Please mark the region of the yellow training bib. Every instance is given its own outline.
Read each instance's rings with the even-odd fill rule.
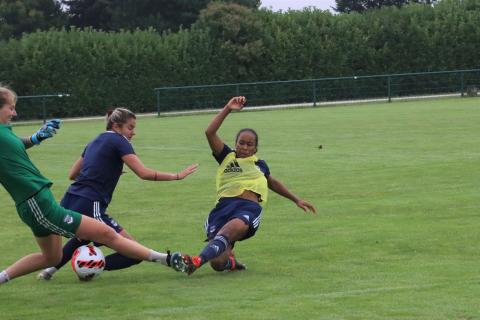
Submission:
[[[223,197],[235,197],[241,195],[246,189],[259,195],[259,202],[262,207],[266,206],[268,194],[268,185],[267,180],[264,174],[255,163],[259,160],[256,156],[252,156],[245,158],[236,158],[235,152],[230,152],[223,160],[218,168],[216,177],[217,201]]]

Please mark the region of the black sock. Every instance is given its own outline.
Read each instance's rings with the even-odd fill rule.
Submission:
[[[73,255],[74,251],[78,248],[83,245],[86,245],[90,243],[90,241],[79,240],[78,238],[71,238],[63,247],[63,254],[61,262],[57,265],[55,267],[56,269],[60,269],[62,267],[69,261],[70,261]]]
[[[107,256],[106,257],[106,264],[104,270],[110,271],[115,270],[124,269],[142,262],[142,260],[139,260],[127,257],[119,253],[114,253]]]

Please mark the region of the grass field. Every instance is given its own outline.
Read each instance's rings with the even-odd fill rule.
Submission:
[[[34,273],[0,287],[0,319],[117,319],[454,319],[480,319],[480,215],[480,100],[474,98],[452,99],[287,110],[235,113],[227,120],[219,134],[231,145],[238,128],[249,127],[256,128],[260,136],[259,157],[266,160],[274,176],[284,182],[292,191],[316,205],[318,216],[306,215],[291,202],[272,193],[259,231],[255,237],[236,246],[237,256],[250,267],[244,272],[218,274],[206,266],[189,277],[153,263],[144,263],[126,270],[103,273],[101,277],[89,283],[80,283],[68,265],[51,282],[37,282]],[[137,135],[133,142],[136,151],[146,165],[162,171],[176,171],[191,163],[200,163],[199,171],[188,179],[178,182],[143,182],[129,172],[122,177],[109,211],[137,240],[160,251],[170,248],[196,255],[203,246],[203,222],[215,200],[214,179],[216,165],[210,153],[203,131],[213,114],[179,117],[138,119]],[[68,185],[67,172],[87,142],[105,129],[102,121],[65,123],[58,136],[29,151],[32,160],[54,183],[52,191],[59,200]],[[2,189],[0,193],[1,243],[0,271],[23,255],[38,250],[29,229],[21,222],[7,193]],[[19,135],[31,134],[38,126],[19,126],[14,131]]]

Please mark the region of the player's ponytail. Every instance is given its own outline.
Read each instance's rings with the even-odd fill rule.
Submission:
[[[125,108],[117,108],[113,109],[109,109],[107,112],[107,121],[106,130],[112,130],[114,124],[121,126],[126,123],[130,118],[136,119],[136,115],[131,111]]]

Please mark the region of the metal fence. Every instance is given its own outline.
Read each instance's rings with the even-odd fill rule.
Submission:
[[[14,121],[21,121],[35,119],[42,119],[45,124],[47,118],[56,118],[61,114],[61,110],[65,107],[62,106],[62,99],[70,96],[69,94],[61,93],[59,94],[36,95],[24,96],[18,96],[16,110],[17,108],[17,116]]]
[[[472,95],[476,95],[480,86],[480,68],[470,70],[462,70],[430,72],[362,76],[334,77],[304,80],[257,82],[215,85],[164,87],[154,89],[156,100],[157,113],[187,110],[198,110],[222,107],[231,96],[242,95],[247,96],[249,106],[300,105],[310,104],[314,106],[333,101],[338,102],[377,99],[383,99],[389,102],[396,98],[450,94],[457,94],[463,96],[468,93]]]
[[[158,114],[177,111],[186,111],[212,109],[222,107],[231,96],[242,95],[247,97],[249,105],[255,107],[284,105],[296,105],[316,106],[329,103],[342,103],[347,101],[380,100],[391,101],[396,98],[417,97],[436,95],[453,94],[461,96],[468,95],[477,95],[480,88],[480,69],[464,70],[361,76],[336,77],[302,80],[258,82],[212,85],[164,87],[154,89],[156,100],[147,109]],[[16,121],[20,121],[61,117],[67,114],[72,114],[73,110],[69,110],[65,101],[70,95],[64,93],[54,94],[23,96],[18,96]]]

